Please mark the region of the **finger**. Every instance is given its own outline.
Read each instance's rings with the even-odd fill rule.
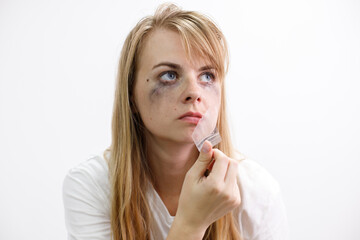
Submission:
[[[213,166],[211,172],[210,176],[215,177],[224,181],[228,167],[229,163],[229,158],[223,153],[219,150],[218,149],[214,149],[213,151],[214,153],[214,157],[215,161]]]
[[[238,163],[235,161],[231,159],[230,160],[229,166],[225,177],[225,182],[228,186],[229,183],[229,185],[237,181],[236,176],[237,178],[238,168]]]
[[[212,153],[212,157],[211,161],[206,169],[206,170],[204,174],[205,178],[206,176],[207,178],[210,173],[213,167],[215,160],[213,156],[213,155]]]
[[[198,174],[202,176],[210,163],[212,159],[212,153],[213,151],[211,143],[209,141],[205,141],[203,145],[199,155],[198,158],[194,164],[192,169]]]

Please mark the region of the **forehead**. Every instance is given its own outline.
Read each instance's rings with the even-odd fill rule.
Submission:
[[[144,40],[143,46],[139,55],[139,59],[138,64],[139,70],[145,68],[152,67],[153,65],[162,61],[168,61],[176,63],[182,65],[200,65],[205,64],[209,65],[211,63],[198,55],[194,54],[188,58],[186,52],[186,50],[181,37],[179,33],[175,31],[167,29],[161,28],[155,30],[148,35]]]

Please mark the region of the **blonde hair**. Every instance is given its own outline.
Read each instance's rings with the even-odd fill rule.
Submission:
[[[148,183],[151,178],[150,170],[146,160],[145,137],[143,131],[144,127],[139,115],[134,113],[134,107],[131,100],[136,75],[138,58],[145,40],[149,33],[159,28],[164,28],[176,31],[180,34],[188,57],[195,55],[209,60],[216,68],[220,79],[224,79],[228,66],[228,51],[226,41],[222,33],[218,28],[208,17],[193,11],[184,11],[173,4],[161,4],[154,15],[143,18],[132,30],[127,37],[122,48],[119,64],[112,118],[112,143],[109,149],[110,153],[108,161],[112,195],[111,226],[114,240],[124,239],[129,240],[139,239],[143,240],[151,238],[151,214],[146,197]],[[203,239],[240,239],[240,235],[237,220],[230,212],[209,226]],[[222,80],[222,97],[217,126],[222,137],[222,141],[217,147],[228,156],[233,157],[233,151],[226,117],[225,88]]]

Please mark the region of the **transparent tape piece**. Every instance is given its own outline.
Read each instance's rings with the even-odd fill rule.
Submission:
[[[214,146],[222,141],[221,137],[216,127],[213,132],[208,136],[197,142],[194,141],[196,146],[199,151],[201,151],[203,145],[206,140],[208,141]]]
[[[193,140],[198,150],[201,151],[201,149],[205,141],[209,141],[212,145],[213,146],[221,142],[221,137],[216,126],[217,114],[213,109],[209,109],[203,116],[201,120],[198,123],[192,135]]]

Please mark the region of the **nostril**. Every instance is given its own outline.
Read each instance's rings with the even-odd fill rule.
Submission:
[[[191,95],[187,96],[184,100],[186,102],[201,102],[201,97],[197,95]]]

